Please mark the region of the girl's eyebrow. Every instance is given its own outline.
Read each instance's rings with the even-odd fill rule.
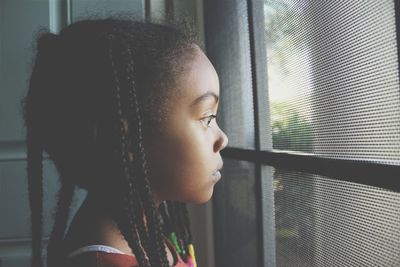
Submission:
[[[191,106],[193,106],[207,99],[208,98],[213,97],[215,99],[215,103],[218,103],[219,99],[219,96],[213,92],[211,91],[207,91],[207,92],[197,98],[192,102]]]

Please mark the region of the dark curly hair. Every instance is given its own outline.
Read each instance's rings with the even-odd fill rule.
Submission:
[[[47,249],[47,266],[52,267],[64,256],[63,243],[70,206],[76,185],[107,199],[103,203],[111,214],[136,257],[140,266],[169,266],[161,235],[177,234],[179,252],[186,261],[191,238],[188,216],[185,204],[167,200],[157,209],[150,186],[143,140],[147,129],[161,128],[177,78],[187,67],[187,62],[195,55],[195,46],[198,42],[194,33],[187,28],[179,29],[175,26],[117,18],[108,18],[79,21],[67,26],[58,35],[47,32],[40,33],[37,39],[37,52],[30,80],[29,90],[23,101],[24,117],[27,130],[27,167],[32,226],[32,267],[43,267],[41,251],[42,235],[42,152],[45,151],[54,162],[60,176],[61,184],[54,227],[52,231]]]

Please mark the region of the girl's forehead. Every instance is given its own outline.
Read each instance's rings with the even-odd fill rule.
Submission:
[[[190,101],[207,92],[211,92],[218,96],[219,94],[219,81],[217,73],[214,67],[210,61],[204,53],[198,48],[195,55],[191,60],[189,68],[183,73],[178,82],[180,97],[185,98]]]

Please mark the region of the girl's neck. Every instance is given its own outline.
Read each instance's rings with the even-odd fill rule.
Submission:
[[[71,225],[65,238],[65,244],[66,252],[68,253],[83,246],[97,244],[109,246],[113,247],[128,255],[134,255],[134,254],[112,217],[107,211],[108,209],[103,206],[108,204],[99,204],[99,199],[93,194],[88,194],[86,198],[72,220]],[[170,250],[167,249],[168,258],[170,262],[174,261]]]
[[[67,248],[72,250],[79,247],[87,245],[100,244],[110,246],[116,248],[129,255],[133,255],[132,251],[121,233],[112,217],[107,211],[108,209],[103,206],[90,195],[89,194],[75,215],[65,239]]]

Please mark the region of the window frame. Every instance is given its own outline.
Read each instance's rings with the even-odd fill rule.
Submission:
[[[246,149],[229,146],[221,152],[223,158],[244,161],[255,164],[256,195],[258,244],[258,262],[266,266],[276,266],[275,239],[275,213],[274,208],[273,175],[272,168],[278,168],[293,171],[297,171],[326,176],[333,179],[377,187],[400,193],[400,165],[380,163],[364,160],[353,160],[323,157],[305,153],[277,150],[272,148],[272,134],[269,111],[268,86],[266,74],[267,68],[265,63],[266,55],[264,28],[264,23],[258,23],[264,21],[263,1],[258,0],[247,0],[251,66],[254,111],[255,143],[255,149]],[[400,62],[400,1],[394,1],[395,11],[398,62]],[[224,212],[214,210],[214,221],[217,222]],[[211,6],[213,1],[209,1]]]

